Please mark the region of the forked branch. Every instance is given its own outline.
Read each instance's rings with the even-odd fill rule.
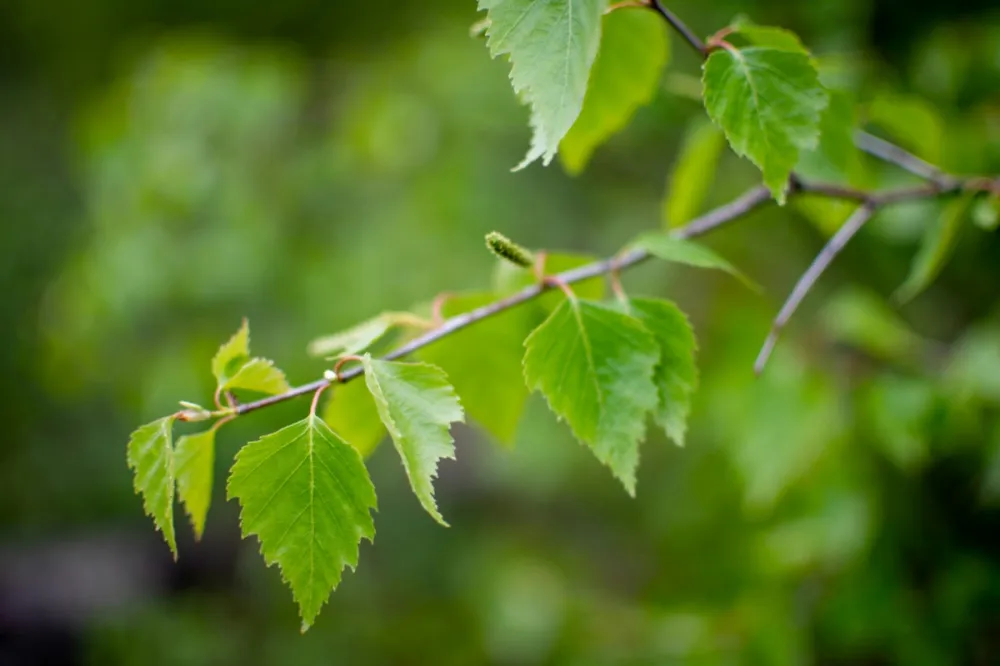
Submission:
[[[834,199],[857,201],[860,206],[828,243],[800,279],[779,313],[755,365],[758,374],[762,370],[775,346],[779,334],[819,278],[850,240],[879,209],[901,202],[931,198],[968,188],[985,188],[982,178],[959,179],[949,175],[895,145],[863,132],[857,132],[855,139],[860,149],[930,181],[925,185],[899,188],[878,193],[838,185],[806,182],[793,173],[789,183],[789,197],[807,193]],[[649,259],[650,255],[642,249],[631,250],[555,275],[548,276],[516,293],[470,311],[439,322],[437,326],[387,354],[385,360],[392,360],[407,356],[462,329],[533,299],[555,287],[563,287],[595,277],[616,274]],[[699,217],[672,232],[677,238],[687,239],[702,235],[744,216],[771,199],[768,188],[759,184],[734,200]],[[232,414],[240,415],[303,395],[313,394],[335,382],[348,382],[363,374],[362,366],[355,366],[341,373],[294,388],[284,393],[252,402],[234,404]],[[705,42],[658,0],[619,3],[623,6],[643,5],[656,12],[704,59],[710,51]],[[990,180],[988,185],[1000,188],[999,181]]]
[[[650,258],[649,252],[639,249],[631,250],[551,276],[547,280],[527,287],[516,293],[462,314],[446,319],[437,327],[413,339],[386,355],[385,360],[395,360],[409,355],[468,326],[496,315],[535,298],[560,284],[569,285],[589,279],[626,270]],[[931,198],[963,187],[966,181],[956,181],[955,186],[948,190],[933,186],[899,188],[876,194],[866,194],[862,191],[818,184],[799,183],[790,190],[789,197],[806,192],[837,199],[866,201],[859,210],[870,211],[900,202]],[[757,185],[732,201],[693,220],[688,224],[673,231],[674,236],[681,239],[689,239],[706,234],[744,216],[771,200],[770,192],[764,185]],[[813,284],[857,230],[847,234],[851,226],[861,227],[866,220],[859,217],[844,225],[800,282],[802,286],[793,293],[794,304],[783,309],[788,310],[777,329],[784,325]],[[234,412],[240,415],[300,396],[313,393],[335,382],[348,382],[363,374],[362,366],[355,366],[337,374],[335,379],[321,379],[257,401],[238,404]]]

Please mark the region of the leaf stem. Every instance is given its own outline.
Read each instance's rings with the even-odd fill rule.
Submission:
[[[566,282],[557,276],[545,276],[542,281],[542,285],[546,287],[555,287],[560,289],[569,300],[575,301],[577,297],[573,291]]]
[[[443,309],[447,301],[453,298],[454,294],[451,292],[442,292],[434,298],[431,309],[432,310],[431,319],[435,327],[439,326],[444,322]]]
[[[211,431],[216,431],[222,427],[222,426],[236,418],[237,414],[230,412],[220,418],[214,422],[210,428]]]
[[[608,276],[612,290],[616,298],[622,303],[627,305],[628,297],[621,280],[621,270],[616,257],[613,258],[612,266]]]
[[[338,382],[343,381],[340,371],[344,364],[348,362],[361,362],[363,361],[362,357],[355,355],[346,355],[346,356],[339,358],[332,371],[334,377]]]
[[[313,418],[316,414],[317,409],[319,400],[322,394],[331,385],[328,383],[317,388],[314,393],[310,407],[309,416]]]
[[[650,0],[620,0],[622,1],[612,3],[605,9],[604,14],[606,15],[618,10],[630,8],[642,8],[646,9],[651,7]]]

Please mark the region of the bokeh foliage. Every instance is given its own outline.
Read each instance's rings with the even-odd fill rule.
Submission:
[[[940,204],[923,203],[886,210],[840,259],[794,323],[763,378],[752,377],[752,360],[786,291],[846,211],[827,202],[801,201],[763,211],[708,240],[766,288],[759,297],[724,276],[651,266],[626,276],[626,288],[676,298],[695,321],[702,380],[684,449],[657,435],[646,443],[634,501],[533,397],[511,451],[468,429],[458,429],[458,462],[442,464],[436,497],[452,528],[443,530],[423,513],[386,442],[370,458],[379,501],[377,537],[304,638],[276,571],[262,567],[253,542],[240,543],[235,511],[217,484],[207,540],[196,546],[181,521],[182,561],[175,569],[142,515],[123,457],[131,427],[173,409],[178,396],[201,398],[213,392],[205,363],[245,314],[253,321],[255,351],[277,359],[295,383],[318,377],[324,366],[304,353],[307,340],[389,310],[407,309],[440,291],[486,287],[494,269],[481,237],[496,228],[530,246],[605,254],[640,231],[657,227],[682,138],[704,113],[684,93],[699,63],[676,46],[660,94],[573,179],[557,165],[510,174],[527,144],[526,111],[511,94],[504,69],[468,31],[477,14],[470,2],[264,3],[66,2],[53,5],[22,0],[0,5],[0,247],[6,297],[1,303],[0,352],[8,436],[0,452],[0,511],[4,562],[21,562],[36,552],[75,553],[66,543],[151,542],[134,557],[159,572],[124,597],[84,593],[83,610],[39,611],[31,604],[4,625],[1,652],[34,650],[28,635],[71,636],[74,659],[101,664],[370,663],[628,664],[995,663],[1000,657],[1000,323],[1000,243],[995,233],[968,227],[952,261],[930,290],[900,309],[890,301]],[[1000,18],[987,1],[884,14],[892,4],[834,0],[676,3],[675,10],[706,34],[740,13],[797,30],[824,61],[824,76],[856,94],[864,121],[929,160],[959,173],[1000,172]],[[218,473],[228,470],[237,446],[301,417],[304,405],[296,403],[240,420],[219,436]],[[704,205],[720,204],[760,178],[750,166],[725,152]],[[73,575],[89,578],[132,550],[86,548]],[[907,181],[891,168],[858,158],[852,178],[887,185]],[[22,575],[26,598],[49,598]],[[99,590],[125,585],[121,568]]]

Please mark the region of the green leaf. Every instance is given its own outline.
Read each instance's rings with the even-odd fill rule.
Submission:
[[[689,126],[682,144],[676,164],[670,178],[667,195],[664,201],[663,216],[666,228],[675,228],[686,224],[700,212],[714,178],[716,166],[725,143],[724,136],[714,124],[700,116]]]
[[[661,18],[651,11],[615,11],[605,15],[599,52],[593,66],[580,115],[560,144],[561,158],[566,170],[575,175],[583,170],[595,148],[626,126],[636,109],[650,102],[658,90],[661,75],[669,56],[667,34]]]
[[[392,325],[392,320],[383,313],[373,318],[344,331],[315,339],[308,345],[308,353],[313,356],[336,358],[341,356],[358,354],[366,350],[388,332]]]
[[[245,389],[268,394],[275,394],[285,392],[290,388],[283,372],[274,366],[272,361],[259,358],[250,358],[248,321],[244,319],[240,328],[228,341],[221,346],[212,361],[212,371],[216,378],[219,390]]]
[[[239,369],[225,384],[225,389],[244,389],[273,395],[288,391],[290,387],[283,372],[275,366],[271,360],[255,358],[250,360]]]
[[[512,445],[528,395],[523,379],[520,365],[523,354],[523,342],[535,324],[535,309],[527,305],[513,308],[449,335],[421,350],[420,359],[441,367],[445,371],[460,396],[467,415],[504,444]],[[447,317],[455,316],[494,301],[497,297],[492,293],[469,293],[448,298],[442,312]]]
[[[175,465],[178,495],[183,503],[190,518],[196,539],[200,539],[203,534],[207,514],[211,501],[214,472],[215,444],[215,428],[197,434],[183,436],[177,440],[175,447]]]
[[[936,278],[952,254],[958,240],[960,230],[974,198],[974,193],[968,192],[948,202],[937,221],[927,229],[906,281],[895,293],[894,298],[899,302],[907,302],[925,290]]]
[[[783,28],[768,26],[763,26],[753,23],[747,16],[739,16],[729,25],[732,33],[741,35],[756,46],[766,47],[809,55],[808,51],[795,33]]]
[[[730,144],[737,154],[747,157],[762,170],[765,183],[779,202],[784,204],[789,175],[798,161],[799,151],[814,148],[819,140],[821,113],[828,103],[828,95],[820,83],[816,68],[810,57],[803,53],[768,47],[751,47],[742,49],[720,49],[711,54],[704,66],[703,79],[705,106],[712,120],[723,129]]]
[[[381,313],[377,316],[341,332],[315,339],[308,345],[308,353],[313,356],[332,358],[359,354],[368,350],[391,330],[400,327],[422,328],[426,326],[425,322],[412,313],[391,311]]]
[[[328,390],[329,396],[323,414],[324,421],[340,436],[360,452],[363,458],[367,458],[376,448],[386,435],[386,430],[382,423],[372,397],[363,381],[354,381],[344,384],[335,384]]]
[[[132,433],[127,449],[127,460],[129,468],[134,471],[134,488],[137,493],[141,493],[146,514],[152,517],[156,526],[162,533],[176,561],[177,551],[174,527],[173,512],[175,481],[175,456],[172,438],[172,427],[176,417],[171,415],[142,426]]]
[[[497,262],[493,277],[493,288],[501,296],[509,295],[537,283],[533,271],[516,267],[507,262]],[[555,275],[599,260],[596,256],[565,253],[545,253],[543,268],[546,275]],[[580,298],[595,300],[603,298],[605,291],[604,278],[596,277],[572,284],[573,292]],[[558,306],[564,298],[563,294],[557,290],[537,298],[536,303],[548,314]]]
[[[555,415],[567,421],[575,436],[591,448],[599,460],[608,466],[630,494],[634,496],[639,442],[644,436],[646,415],[658,405],[658,393],[652,377],[660,356],[657,341],[637,319],[601,304],[583,300],[567,299],[525,340],[524,375],[529,388],[542,392]]]
[[[218,350],[212,361],[212,371],[219,387],[224,387],[232,376],[249,360],[249,328],[247,319],[243,319],[240,329],[225,343]]]
[[[405,363],[375,360],[366,354],[363,358],[366,384],[373,397],[380,416],[390,435],[401,457],[412,488],[425,510],[442,525],[447,525],[438,510],[433,496],[433,480],[436,476],[438,461],[443,458],[454,459],[454,444],[450,432],[450,423],[463,421],[464,417],[461,405],[445,373],[438,367],[423,363]]]
[[[492,57],[508,54],[511,64],[510,78],[515,92],[530,104],[533,135],[529,152],[517,168],[522,168],[540,158],[547,166],[556,153],[560,143],[580,114],[587,88],[588,78],[600,44],[601,17],[608,0],[479,0],[479,9],[488,11],[487,43]]]
[[[357,567],[360,539],[374,540],[374,528],[370,510],[376,507],[376,494],[359,453],[338,436],[317,416],[310,416],[247,445],[237,454],[227,486],[229,499],[237,498],[241,505],[242,536],[258,535],[263,556],[268,565],[277,563],[299,606],[303,631],[309,628],[333,589],[339,584],[344,566]]]
[[[666,232],[648,232],[641,235],[629,245],[644,250],[656,257],[671,262],[699,268],[716,269],[729,273],[743,282],[751,289],[758,290],[757,286],[740,271],[729,262],[710,249],[694,242],[676,237]]]
[[[796,170],[799,174],[808,178],[827,180],[846,181],[851,169],[856,163],[857,152],[853,143],[853,135],[856,124],[854,104],[850,96],[840,91],[831,91],[829,104],[822,114],[820,124],[820,140],[815,148],[802,151]]]
[[[658,404],[654,414],[655,420],[678,446],[684,446],[692,397],[698,384],[698,370],[695,362],[696,340],[689,321],[682,311],[674,304],[665,300],[635,298],[628,301],[629,313],[640,321],[654,336],[659,346],[660,360],[655,369],[654,380],[659,392]]]

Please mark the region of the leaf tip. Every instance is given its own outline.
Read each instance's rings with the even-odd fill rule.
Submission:
[[[450,524],[446,521],[443,518],[439,512],[435,512],[433,516],[436,522],[443,527],[450,528]]]
[[[636,479],[633,471],[631,474],[619,476],[619,479],[623,485],[626,492],[633,500],[636,496]]]

